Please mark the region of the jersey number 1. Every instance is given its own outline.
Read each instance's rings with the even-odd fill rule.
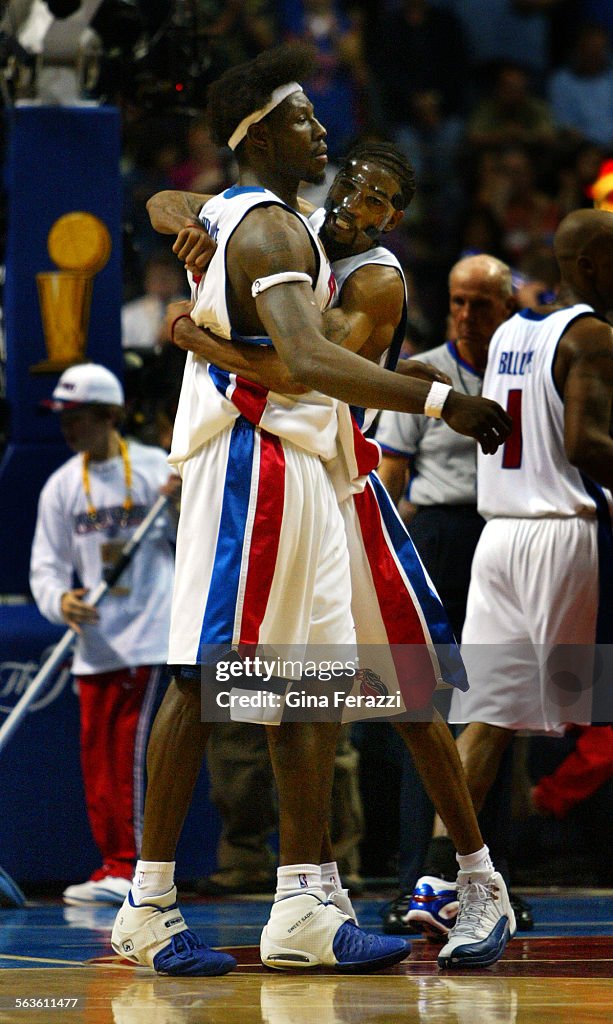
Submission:
[[[522,393],[521,389],[513,389],[508,392],[507,411],[513,420],[511,433],[503,446],[502,468],[509,469],[517,469],[521,466],[523,441],[522,437],[521,416]]]

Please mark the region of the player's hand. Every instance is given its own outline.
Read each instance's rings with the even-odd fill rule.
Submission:
[[[414,359],[401,359],[397,364],[396,371],[408,376],[426,381],[431,383],[438,382],[452,386],[452,380],[447,374],[439,370],[431,364]]]
[[[473,437],[477,440],[484,454],[494,454],[510,434],[512,426],[511,416],[496,402],[482,397],[464,395],[456,391],[450,391],[443,408],[442,417],[451,428],[461,434]]]
[[[202,224],[196,221],[189,221],[178,233],[173,245],[172,250],[185,265],[186,269],[196,276],[203,274],[217,248],[216,244],[212,239]]]
[[[86,603],[83,599],[84,595],[88,592],[86,588],[77,588],[67,592],[62,595],[60,607],[66,624],[78,634],[82,633],[82,625],[94,624],[99,621],[99,614],[95,606]]]
[[[177,336],[177,333],[173,331],[173,326],[178,317],[189,316],[193,307],[192,300],[178,300],[171,303],[167,306],[165,326],[167,335],[170,341],[176,346],[182,349],[188,349]]]

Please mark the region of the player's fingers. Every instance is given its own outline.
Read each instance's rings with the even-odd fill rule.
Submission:
[[[499,437],[495,432],[486,432],[479,441],[484,454],[494,454],[503,442],[503,438]]]
[[[179,260],[185,263],[189,262],[190,254],[192,253],[193,247],[188,241],[183,244],[174,244],[173,249]]]
[[[198,254],[195,260],[195,264],[198,270],[202,272],[204,270],[208,267],[213,255],[213,251],[209,249]]]

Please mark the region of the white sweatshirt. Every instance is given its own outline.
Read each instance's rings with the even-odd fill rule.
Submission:
[[[91,498],[97,512],[95,523],[88,516],[82,474],[82,455],[75,455],[50,476],[40,495],[37,521],[31,556],[30,586],[39,610],[51,622],[63,624],[60,602],[63,593],[80,585],[92,592],[103,578],[103,563],[116,554],[141,522],[159,495],[160,486],[168,480],[169,472],[166,453],[162,449],[129,441],[129,452],[132,469],[132,506],[127,523],[123,505],[126,495],[124,466],[120,456],[101,462],[89,462]],[[171,542],[172,528],[166,515],[162,514],[146,536],[116,585],[99,603],[99,623],[84,626],[75,646],[73,670],[77,676],[148,664],[160,664],[166,662],[174,565],[174,554]]]

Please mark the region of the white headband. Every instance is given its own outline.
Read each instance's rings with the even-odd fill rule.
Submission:
[[[278,87],[272,92],[270,100],[266,105],[244,118],[239,124],[232,134],[228,141],[228,146],[231,150],[235,150],[237,146],[243,139],[246,135],[249,127],[253,124],[258,122],[262,119],[291,94],[302,90],[302,86],[294,81]]]

